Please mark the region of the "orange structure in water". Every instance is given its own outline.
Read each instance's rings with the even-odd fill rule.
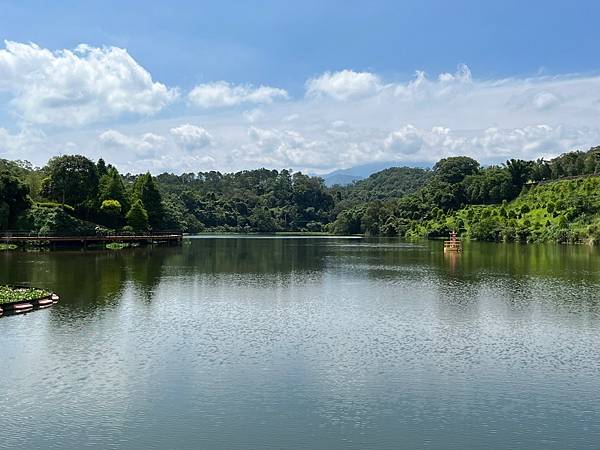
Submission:
[[[462,242],[457,238],[457,234],[455,230],[450,233],[450,240],[444,241],[444,251],[447,252],[458,252],[462,251]]]

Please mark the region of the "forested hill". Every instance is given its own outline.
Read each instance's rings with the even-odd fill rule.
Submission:
[[[23,230],[45,233],[85,234],[121,230],[127,232],[154,230],[179,230],[192,233],[208,230],[245,232],[300,231],[322,231],[324,226],[333,220],[334,199],[320,178],[310,177],[297,172],[260,169],[227,174],[213,171],[179,175],[163,174],[153,178],[149,173],[138,175],[121,175],[115,167],[100,160],[96,163],[81,155],[67,155],[51,159],[45,167],[37,169],[25,162],[0,160],[0,229]]]
[[[440,160],[433,168],[431,176],[422,188],[401,198],[366,202],[341,211],[329,229],[338,234],[362,233],[372,235],[428,238],[447,236],[451,230],[458,230],[462,236],[478,240],[536,242],[600,242],[600,202],[598,197],[600,188],[600,146],[585,152],[571,152],[549,161],[540,160],[536,161],[510,160],[500,166],[481,167],[477,161],[467,157],[453,157]]]
[[[399,167],[385,169],[371,175],[367,178],[345,186],[334,185],[331,189],[334,193],[337,200],[336,211],[340,211],[357,205],[363,203],[376,200],[384,200],[401,197],[405,195],[413,193],[423,186],[428,181],[432,174],[430,170],[419,168]]]
[[[81,155],[69,155],[52,158],[44,168],[34,168],[28,162],[0,160],[0,230],[22,230],[40,233],[80,234],[158,230],[177,230],[194,233],[206,230],[231,232],[324,231],[341,234],[361,234],[406,237],[438,237],[456,228],[465,237],[486,240],[548,241],[573,242],[598,240],[600,205],[598,198],[600,167],[600,146],[585,152],[571,152],[549,161],[509,160],[503,165],[483,167],[474,159],[462,156],[442,159],[431,170],[403,167],[386,169],[349,186],[326,187],[322,179],[287,170],[258,169],[225,174],[215,171],[176,175],[165,173],[157,176],[120,174],[116,168],[102,160],[95,162]]]

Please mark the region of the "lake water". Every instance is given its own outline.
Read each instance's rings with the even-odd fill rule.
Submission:
[[[117,251],[0,252],[0,283],[28,283],[57,290],[62,302],[47,310],[0,319],[0,448],[80,449],[84,448],[195,449],[385,449],[408,448],[455,449],[597,449],[600,445],[600,251],[587,247],[468,244],[462,255],[444,255],[441,242],[409,244],[391,240],[203,236],[184,240],[182,247],[145,248]]]

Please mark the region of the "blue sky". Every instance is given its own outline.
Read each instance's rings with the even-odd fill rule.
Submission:
[[[501,1],[308,1],[296,2],[272,1],[151,2],[133,1],[0,2],[0,38],[9,44],[0,45],[0,157],[27,158],[40,165],[52,154],[75,152],[116,159],[122,170],[227,170],[263,166],[325,171],[380,160],[411,164],[457,153],[472,154],[487,162],[501,161],[507,156],[548,157],[569,149],[599,144],[600,89],[598,50],[600,42],[600,2],[588,1]]]

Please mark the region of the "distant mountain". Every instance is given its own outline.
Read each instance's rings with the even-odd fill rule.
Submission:
[[[346,173],[340,173],[340,171],[336,171],[329,174],[323,175],[320,177],[324,179],[326,185],[329,187],[337,185],[345,186],[351,184],[356,181],[364,179],[365,177],[355,175],[351,175]]]
[[[398,161],[386,161],[384,162],[377,162],[353,167],[346,169],[337,170],[327,174],[319,175],[320,177],[324,179],[326,185],[330,187],[337,184],[343,186],[351,184],[356,181],[362,180],[373,174],[388,168],[403,166],[404,164]],[[429,163],[414,163],[410,166],[421,168],[427,168],[431,166]]]

